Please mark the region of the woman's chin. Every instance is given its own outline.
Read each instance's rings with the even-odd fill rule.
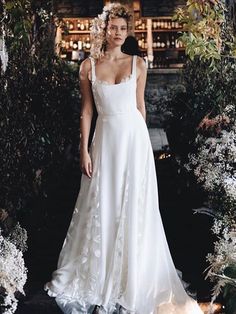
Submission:
[[[111,43],[110,43],[109,47],[111,48],[120,47],[124,44],[124,40],[115,40]]]

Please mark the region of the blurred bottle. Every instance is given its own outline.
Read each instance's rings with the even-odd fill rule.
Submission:
[[[85,25],[83,21],[81,21],[81,23],[80,27],[81,31],[85,30]]]
[[[74,28],[74,24],[71,20],[69,24],[69,29],[71,32]]]
[[[86,41],[86,49],[90,49],[90,45],[91,47],[90,42],[90,38],[91,37],[87,36]]]

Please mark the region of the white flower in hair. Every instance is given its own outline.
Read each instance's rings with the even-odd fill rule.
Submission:
[[[109,18],[124,18],[129,24],[130,18],[131,16],[127,7],[121,4],[117,3],[110,3],[103,8],[103,12],[93,19],[91,29],[91,46],[90,53],[93,58],[97,59],[103,55],[105,50],[106,42],[106,28]]]

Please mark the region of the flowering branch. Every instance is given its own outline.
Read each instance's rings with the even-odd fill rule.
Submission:
[[[236,56],[236,39],[232,32],[229,38],[229,30],[232,26],[227,19],[226,14],[227,11],[225,6],[221,0],[188,0],[185,6],[177,9],[174,17],[173,18],[183,24],[183,29],[182,34],[179,39],[186,47],[186,53],[192,61],[196,56],[205,61],[211,61],[211,66],[213,66],[216,60],[220,60],[225,51],[227,51],[227,55]]]

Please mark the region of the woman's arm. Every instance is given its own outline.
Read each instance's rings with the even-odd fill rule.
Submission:
[[[88,144],[91,125],[91,121],[93,116],[93,99],[91,87],[91,84],[88,77],[91,70],[91,64],[88,58],[81,63],[80,68],[79,74],[80,84],[80,88],[82,100],[81,106],[80,125],[80,159],[81,169],[83,173],[91,177],[92,171],[92,165],[88,150]]]
[[[145,121],[146,121],[146,112],[144,96],[146,82],[147,74],[147,70],[145,62],[141,57],[137,57],[137,91],[136,89],[137,107],[139,111],[140,111]]]

